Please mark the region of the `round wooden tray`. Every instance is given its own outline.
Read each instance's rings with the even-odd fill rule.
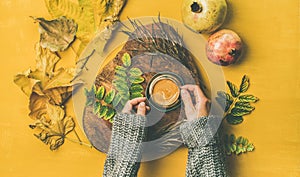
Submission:
[[[200,84],[200,76],[193,57],[186,48],[184,48],[182,40],[172,26],[159,22],[143,26],[143,30],[147,30],[148,34],[155,35],[155,42],[148,38],[144,38],[142,45],[138,36],[135,37],[131,36],[113,60],[103,67],[97,76],[95,83],[96,87],[103,86],[108,90],[113,89],[112,82],[114,77],[115,67],[122,64],[121,58],[125,52],[129,53],[132,59],[132,67],[136,67],[142,70],[145,81],[142,85],[145,91],[148,82],[154,75],[160,72],[172,72],[179,76],[183,79],[184,84]],[[111,134],[111,129],[112,125],[108,122],[99,118],[94,114],[91,106],[85,108],[83,119],[83,128],[89,140],[90,140],[94,147],[103,152],[107,152],[109,146]],[[184,113],[181,105],[178,108],[166,113],[160,111],[152,107],[150,112],[147,115],[147,129],[148,134],[147,141],[155,140],[160,137],[169,130],[179,121],[184,119]],[[167,32],[170,37],[161,37],[157,34],[162,34]],[[141,32],[137,28],[132,34],[138,34]],[[153,49],[153,45],[159,45],[157,50]],[[164,48],[164,44],[169,46]]]

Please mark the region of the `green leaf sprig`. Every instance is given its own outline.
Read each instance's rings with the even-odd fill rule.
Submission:
[[[116,93],[113,89],[106,93],[104,86],[101,86],[97,88],[94,84],[90,90],[89,90],[85,88],[85,94],[87,98],[86,105],[87,106],[93,106],[93,113],[97,115],[100,118],[104,118],[102,119],[107,120],[112,123],[113,123],[113,117],[115,116],[116,112],[116,111],[113,106],[112,103],[116,98]]]
[[[251,152],[255,149],[254,145],[251,143],[250,143],[248,139],[241,136],[240,135],[237,139],[236,136],[234,134],[228,135],[226,134],[224,137],[224,141],[225,151],[227,155],[235,154],[238,155],[242,153]]]
[[[220,105],[224,105],[225,109],[225,114],[224,116],[228,123],[234,125],[239,124],[243,122],[243,116],[246,115],[250,114],[255,108],[251,103],[256,103],[259,99],[259,98],[255,96],[250,94],[245,94],[248,89],[250,85],[250,80],[248,76],[244,75],[243,77],[239,89],[235,84],[231,83],[233,82],[227,81],[228,88],[229,86],[230,93],[227,93],[223,91],[218,91],[218,97],[216,97],[216,99],[219,103]]]
[[[114,79],[112,83],[115,88],[117,92],[115,97],[116,97],[112,104],[113,104],[114,107],[118,106],[120,103],[123,107],[124,106],[128,100],[140,97],[143,97],[143,93],[144,89],[141,84],[142,83],[146,80],[142,77],[143,72],[138,68],[132,67],[131,64],[132,64],[130,55],[128,53],[124,53],[121,60],[122,60],[123,65],[121,66],[116,66]]]
[[[112,83],[115,88],[106,93],[104,86],[100,86],[97,88],[94,84],[90,90],[85,88],[85,94],[87,98],[86,106],[93,106],[93,113],[99,117],[109,121],[113,124],[113,118],[115,115],[117,106],[121,105],[123,107],[128,100],[143,96],[144,89],[141,84],[145,80],[142,76],[142,72],[139,68],[131,67],[131,59],[130,54],[126,53],[122,56],[122,60],[123,66],[116,66],[114,79]]]

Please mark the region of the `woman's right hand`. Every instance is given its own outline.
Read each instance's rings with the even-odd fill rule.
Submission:
[[[202,91],[199,86],[195,85],[185,85],[181,87],[181,95],[184,105],[185,113],[188,121],[205,116],[208,116],[210,106],[210,102],[208,98],[206,97]],[[190,92],[192,92],[195,98],[195,103],[193,103],[193,98],[192,100]]]

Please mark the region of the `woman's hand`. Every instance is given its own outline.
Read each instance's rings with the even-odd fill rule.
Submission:
[[[184,105],[185,113],[188,121],[193,120],[200,117],[204,116],[208,116],[209,109],[210,105],[209,103],[210,103],[209,99],[206,97],[202,91],[199,86],[195,85],[185,85],[181,87],[181,95]],[[194,94],[192,95],[196,98],[192,99],[190,92]],[[194,101],[196,103],[193,103],[193,99]]]
[[[136,98],[128,101],[125,105],[122,111],[122,113],[132,114],[133,113],[133,109],[137,109],[136,110],[137,115],[140,115],[145,116],[146,114],[146,110],[150,109],[149,108],[145,103],[146,99],[145,97],[139,97],[141,98]]]

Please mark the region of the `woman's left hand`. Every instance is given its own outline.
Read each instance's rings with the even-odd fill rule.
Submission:
[[[144,97],[139,97],[141,98],[136,98],[128,101],[125,105],[122,111],[122,113],[132,114],[133,113],[133,109],[136,108],[136,114],[139,115],[145,116],[146,114],[147,109],[149,109],[149,107],[145,105],[146,98]]]

